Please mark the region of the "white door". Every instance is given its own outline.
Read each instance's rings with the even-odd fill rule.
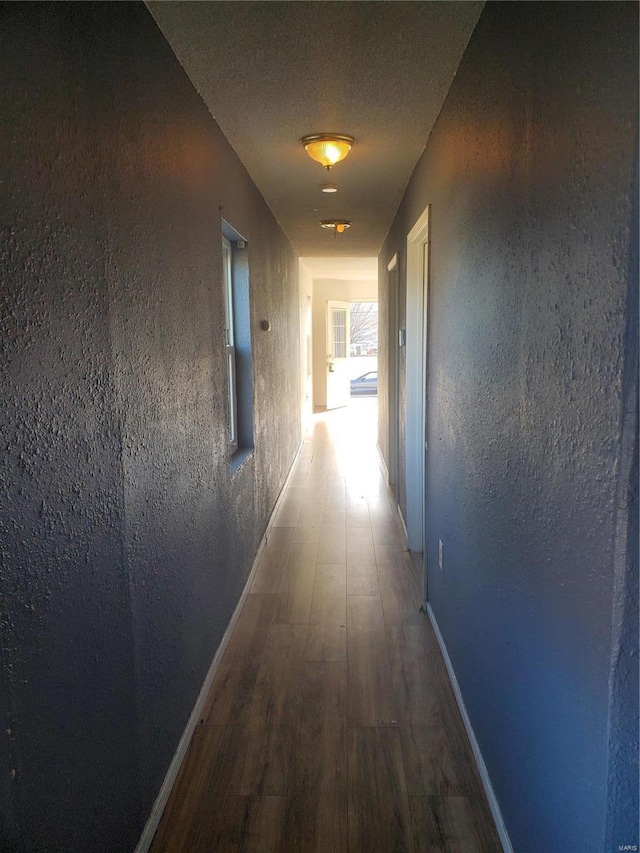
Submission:
[[[349,354],[350,342],[350,306],[349,302],[327,301],[327,328],[326,371],[327,381],[326,388],[327,410],[348,405],[350,400]]]

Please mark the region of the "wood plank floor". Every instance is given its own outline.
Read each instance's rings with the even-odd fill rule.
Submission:
[[[245,604],[218,671],[204,711],[152,845],[152,853],[468,853],[500,853],[501,849],[438,645],[427,618],[420,613],[420,569],[406,550],[401,524],[380,467],[376,446],[377,411],[375,400],[357,400],[349,408],[316,416],[274,523]]]

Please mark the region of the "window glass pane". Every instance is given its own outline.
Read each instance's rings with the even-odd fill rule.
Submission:
[[[234,345],[234,328],[233,305],[232,259],[232,250],[229,241],[223,238],[222,242],[223,258],[225,298],[225,324],[226,344],[230,345]]]
[[[237,411],[236,368],[236,357],[234,343],[234,314],[232,268],[232,253],[231,244],[226,238],[222,238],[223,272],[225,319],[225,347],[227,355],[229,411],[230,419],[229,440],[232,451],[237,450],[238,442]]]
[[[237,431],[237,405],[236,390],[235,351],[232,346],[226,347],[229,382],[229,400],[230,422],[230,441],[232,449],[236,450],[238,444]]]
[[[249,252],[246,241],[229,223],[222,220],[222,238],[225,343],[227,359],[229,416],[229,435],[232,471],[246,456],[246,452],[254,447],[253,420],[253,365],[250,314]]]
[[[333,340],[332,353],[334,358],[346,358],[346,311],[343,309],[332,309],[332,342]]]

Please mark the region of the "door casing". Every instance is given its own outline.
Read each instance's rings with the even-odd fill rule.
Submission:
[[[389,320],[388,349],[388,465],[389,480],[397,499],[398,467],[399,400],[398,395],[398,338],[399,334],[398,307],[398,256],[396,252],[387,266],[388,272],[387,283]]]
[[[410,550],[426,554],[425,484],[426,446],[428,440],[426,435],[427,377],[427,328],[429,256],[429,232],[430,206],[426,207],[407,236],[406,320],[407,324],[406,341],[406,402],[407,412],[406,439],[407,543]],[[426,598],[426,555],[423,559]]]

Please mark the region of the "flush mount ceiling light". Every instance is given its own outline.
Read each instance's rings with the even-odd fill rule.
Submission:
[[[324,193],[335,193],[338,191],[338,187],[334,184],[322,184],[321,186],[320,184],[321,191]]]
[[[334,230],[334,234],[342,233],[351,226],[351,222],[346,220],[340,220],[333,219],[329,220],[324,220],[320,221],[320,225],[322,228]]]
[[[300,141],[311,158],[321,164],[328,170],[336,163],[344,159],[349,153],[356,140],[351,136],[339,134],[311,134],[313,135],[304,136]]]

